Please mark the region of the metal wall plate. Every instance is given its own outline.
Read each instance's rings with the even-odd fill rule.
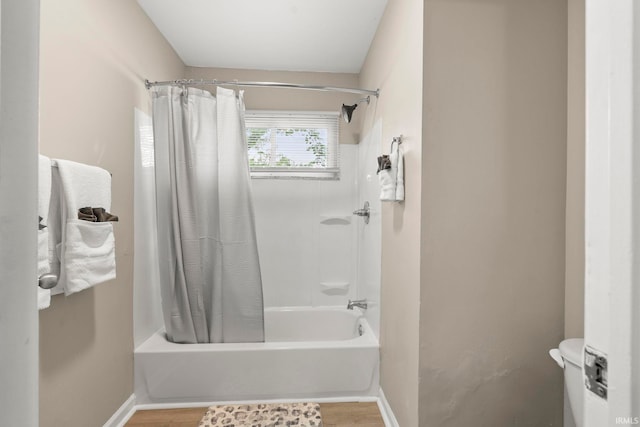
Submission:
[[[608,383],[607,377],[608,371],[608,364],[607,355],[602,352],[585,345],[584,354],[584,375],[585,385],[588,390],[607,401]]]

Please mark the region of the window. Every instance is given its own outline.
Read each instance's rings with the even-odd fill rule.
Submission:
[[[327,113],[264,111],[247,111],[246,116],[246,124],[249,160],[252,178],[299,178],[322,179],[339,179],[338,123],[339,117],[337,113]]]

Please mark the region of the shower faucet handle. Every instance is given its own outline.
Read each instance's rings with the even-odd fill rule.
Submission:
[[[349,300],[347,307],[348,310],[353,310],[354,306],[362,309],[365,310],[367,309],[368,305],[366,298],[365,299],[355,300]]]
[[[364,206],[362,209],[358,209],[352,212],[355,215],[364,217],[365,223],[366,224],[370,223],[369,222],[370,216],[370,205],[368,201],[365,201]]]

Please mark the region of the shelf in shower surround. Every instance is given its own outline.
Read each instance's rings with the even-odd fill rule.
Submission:
[[[349,288],[350,284],[349,282],[320,282],[320,284],[323,289],[330,290],[346,290]]]
[[[320,223],[326,225],[347,225],[351,223],[352,217],[350,216],[327,216],[321,215],[320,218]]]

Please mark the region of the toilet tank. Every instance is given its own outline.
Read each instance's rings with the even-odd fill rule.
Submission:
[[[583,427],[583,398],[584,390],[582,368],[582,356],[584,344],[584,339],[580,338],[566,339],[559,344],[559,349],[565,363],[564,371],[565,383],[574,420],[577,427]]]

